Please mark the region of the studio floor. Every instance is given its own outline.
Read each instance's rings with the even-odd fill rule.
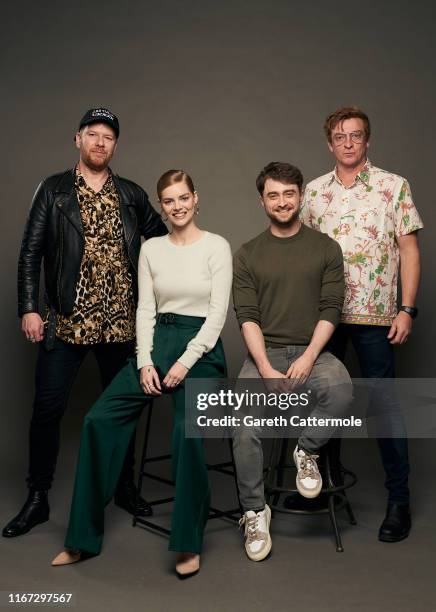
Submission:
[[[71,566],[52,568],[49,562],[62,548],[67,519],[76,448],[67,445],[62,454],[55,484],[50,494],[51,512],[50,521],[33,529],[29,534],[15,539],[0,538],[1,572],[0,591],[55,592],[72,592],[77,610],[84,611],[133,612],[146,610],[151,612],[240,610],[245,612],[266,610],[343,611],[429,612],[435,609],[434,553],[436,549],[436,530],[434,524],[435,493],[430,465],[421,458],[429,455],[432,441],[411,441],[413,509],[413,529],[409,538],[397,544],[378,543],[377,531],[385,511],[385,497],[376,446],[373,441],[350,441],[345,442],[344,461],[359,474],[359,483],[348,493],[359,524],[350,526],[344,511],[339,514],[344,546],[344,553],[336,553],[328,516],[309,517],[276,515],[272,523],[273,548],[271,556],[262,563],[249,562],[244,553],[242,535],[235,524],[219,519],[208,522],[200,574],[186,581],[178,580],[173,571],[174,556],[168,552],[165,538],[131,525],[130,517],[112,504],[107,508],[105,545],[101,555]],[[10,519],[22,503],[25,490],[18,474],[11,472],[3,481],[0,514],[2,526]],[[232,505],[234,501],[228,477],[215,476],[213,481],[214,501]],[[157,511],[163,524],[169,524],[170,506],[163,506]],[[148,496],[166,494],[160,485],[148,484]]]

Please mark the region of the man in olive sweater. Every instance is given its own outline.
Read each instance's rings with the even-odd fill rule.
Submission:
[[[256,182],[262,205],[270,221],[268,229],[242,247],[235,255],[234,266],[233,299],[237,318],[249,353],[239,374],[239,378],[291,379],[298,384],[305,384],[314,391],[317,402],[311,416],[341,417],[347,413],[352,399],[352,384],[347,371],[341,362],[330,353],[323,350],[339,321],[344,297],[343,257],[338,244],[327,236],[302,225],[299,219],[303,177],[299,169],[287,163],[272,162],[261,171]],[[271,549],[269,530],[271,511],[265,503],[263,479],[263,453],[259,430],[252,427],[239,427],[234,430],[233,444],[240,499],[244,512],[241,522],[245,527],[245,549],[250,560],[260,561],[268,555]],[[321,490],[322,480],[317,464],[318,452],[335,431],[331,428],[306,427],[301,433],[293,455],[297,470],[296,482],[298,491],[306,498],[315,498]]]

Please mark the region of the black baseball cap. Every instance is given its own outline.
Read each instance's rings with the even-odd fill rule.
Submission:
[[[88,110],[82,118],[79,125],[79,130],[88,125],[95,123],[104,123],[110,126],[114,131],[118,140],[120,130],[119,127],[119,123],[118,119],[112,112],[105,108],[96,108]]]

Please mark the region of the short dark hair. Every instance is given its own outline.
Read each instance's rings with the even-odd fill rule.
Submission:
[[[302,187],[304,180],[303,176],[300,170],[295,166],[285,162],[271,162],[263,168],[256,179],[256,186],[260,195],[263,195],[265,183],[268,178],[278,181],[285,184],[294,184],[298,186],[300,192],[302,191]]]
[[[368,117],[358,106],[351,106],[347,107],[342,107],[329,114],[324,123],[324,130],[326,134],[328,142],[332,143],[332,136],[331,138],[332,131],[337,125],[348,119],[354,118],[358,118],[363,121],[366,140],[369,140],[371,132],[370,122]]]
[[[194,194],[195,190],[193,182],[190,176],[184,171],[180,169],[171,169],[166,172],[162,175],[158,181],[157,186],[157,192],[159,200],[160,200],[163,190],[169,186],[175,183],[180,182],[185,182],[187,185],[189,190]]]

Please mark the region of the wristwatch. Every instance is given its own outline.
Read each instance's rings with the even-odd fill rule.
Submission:
[[[402,305],[400,308],[400,311],[404,311],[405,312],[413,319],[415,319],[417,317],[418,313],[418,309],[419,308]]]

